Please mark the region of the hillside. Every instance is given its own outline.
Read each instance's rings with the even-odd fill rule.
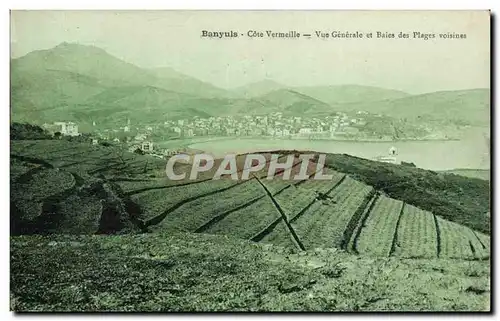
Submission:
[[[489,261],[461,262],[453,260],[401,260],[393,258],[365,258],[349,255],[340,251],[321,249],[295,255],[282,248],[220,236],[185,233],[166,233],[113,236],[29,236],[11,237],[11,310],[22,312],[133,311],[137,312],[196,311],[266,311],[316,311],[320,312],[333,311],[490,311],[490,290]]]
[[[169,90],[176,91],[182,93],[187,93],[206,98],[215,98],[230,97],[229,93],[225,90],[217,87],[211,84],[186,75],[167,67],[160,68],[148,69],[146,70],[158,79],[152,85]]]
[[[11,60],[11,87],[14,97],[34,97],[33,101],[29,108],[44,109],[64,104],[80,103],[93,94],[97,94],[108,87],[126,86],[152,86],[167,90],[209,98],[226,96],[226,91],[209,84],[167,68],[151,69],[143,69],[112,56],[102,49],[97,47],[67,43],[63,43],[51,49],[34,51],[22,57]],[[17,109],[27,109],[25,102],[14,100],[12,105]],[[64,101],[63,97],[72,98]]]
[[[451,174],[454,174],[471,178],[476,178],[490,181],[491,180],[491,176],[492,174],[490,170],[476,169],[452,169],[454,170],[449,170],[444,172]]]
[[[235,99],[231,93],[168,68],[143,69],[119,59],[96,47],[63,43],[51,49],[35,51],[16,59],[11,60],[11,107],[13,121],[42,123],[62,119],[88,123],[94,121],[107,124],[122,123],[128,119],[141,123],[146,123],[163,119],[175,119],[239,114],[262,109],[262,102],[245,99]]]
[[[488,181],[451,174],[435,172],[418,168],[402,166],[396,166],[380,162],[358,158],[347,155],[329,154],[325,163],[328,167],[347,174],[385,193],[392,197],[429,211],[442,217],[464,225],[481,232],[490,234],[490,221],[486,214],[490,209],[490,185]]]
[[[377,87],[356,85],[320,86],[287,86],[271,80],[265,80],[252,83],[232,89],[231,92],[238,97],[253,98],[265,95],[274,91],[289,90],[300,93],[328,104],[339,104],[359,102],[364,102],[377,101],[389,99],[397,99],[410,96],[410,94],[401,91]]]
[[[293,88],[295,91],[299,92],[322,101],[330,105],[337,104],[343,104],[359,102],[372,102],[376,101],[397,99],[410,96],[410,94],[401,91],[377,87],[354,85],[341,85],[339,86],[322,86],[300,87]]]
[[[490,285],[489,263],[491,250],[490,237],[478,228],[488,228],[490,217],[477,209],[488,207],[489,187],[486,181],[359,159],[345,155],[328,154],[325,173],[333,175],[331,180],[282,180],[283,170],[272,180],[266,180],[268,165],[248,179],[231,180],[227,174],[217,181],[212,179],[215,169],[204,173],[195,180],[172,181],[165,177],[165,160],[127,152],[116,146],[104,146],[66,140],[43,139],[39,140],[12,140],[10,157],[11,309],[18,311],[284,311],[381,311],[385,310],[461,311],[489,311]],[[276,151],[284,157],[293,153],[296,157],[290,169],[295,174],[300,164],[297,151]],[[18,126],[14,130],[19,136],[28,131],[41,136],[36,127]],[[307,166],[309,178],[315,175],[317,158],[313,158]],[[190,172],[190,164],[177,164],[175,173]],[[235,162],[242,165],[245,158],[242,154]],[[263,154],[268,162],[271,155]]]
[[[265,170],[249,180],[212,180],[209,171],[205,179],[195,181],[170,181],[165,177],[163,161],[122,151],[112,148],[53,140],[43,141],[14,141],[11,147],[11,197],[13,234],[38,233],[42,231],[50,233],[66,233],[70,231],[88,234],[104,229],[97,222],[108,222],[108,214],[123,218],[127,224],[120,219],[106,224],[105,230],[120,230],[129,224],[130,228],[138,228],[136,224],[130,225],[130,216],[144,222],[139,228],[155,231],[186,231],[198,233],[222,234],[294,248],[311,249],[318,247],[337,247],[349,252],[376,256],[431,257],[444,257],[470,259],[481,259],[489,256],[489,234],[489,218],[485,214],[489,209],[489,187],[488,182],[451,175],[444,175],[431,182],[432,172],[384,164],[377,168],[374,162],[349,157],[343,163],[335,159],[342,156],[330,155],[326,162],[334,180],[319,181],[315,180],[264,180]],[[414,224],[423,224],[427,234],[403,234],[399,220],[407,221],[409,230],[416,228]],[[86,207],[86,214],[75,224],[72,211]],[[117,198],[130,210],[118,209],[107,200]],[[447,226],[449,236],[443,234],[442,226]],[[101,191],[97,197],[91,192],[96,188]],[[419,244],[424,248],[420,249],[411,244]],[[414,222],[415,215],[421,218]],[[293,168],[299,164],[298,158]],[[106,203],[112,208],[107,210]]]
[[[18,117],[21,113],[34,112],[45,109],[50,109],[69,105],[81,102],[101,92],[106,89],[106,85],[99,79],[68,71],[50,70],[11,70],[11,105],[14,110],[12,117]]]
[[[229,115],[262,114],[279,111],[291,116],[319,116],[338,111],[356,112],[361,110],[397,118],[413,123],[433,123],[435,128],[444,128],[443,131],[453,133],[457,124],[484,126],[489,124],[489,89],[479,89],[431,93],[412,96],[398,90],[356,85],[297,87],[288,87],[270,80],[255,83],[231,90],[225,90],[168,68],[144,69],[115,57],[99,47],[67,43],[63,43],[51,49],[33,51],[24,56],[11,60],[11,110],[13,120],[42,123],[61,119],[87,121],[95,117],[106,122],[130,118],[145,122],[167,118],[184,118]]]
[[[145,123],[156,121],[161,118],[168,119],[175,117],[187,117],[191,118],[195,116],[206,117],[210,115],[201,108],[207,104],[205,101],[211,102],[211,100],[150,86],[128,86],[126,87],[116,87],[110,88],[82,102],[77,106],[77,110],[85,113],[81,116],[86,116],[90,119],[100,122],[105,122],[107,117],[112,115],[113,119],[116,123],[123,123],[128,119],[140,123]]]
[[[287,86],[281,84],[271,80],[265,80],[256,82],[245,85],[230,90],[232,94],[236,97],[248,98],[252,98],[260,96],[265,95],[271,92],[283,89],[287,89]]]
[[[262,110],[258,111],[254,111],[254,113],[266,114],[270,112],[277,111],[282,112],[287,115],[296,116],[304,116],[304,114],[327,112],[331,111],[331,107],[327,104],[316,99],[293,90],[287,89],[279,89],[257,97],[252,98],[262,103]]]
[[[104,50],[98,47],[68,43],[65,42],[53,48],[45,50],[39,50],[31,52],[24,56],[11,60],[11,68],[14,74],[19,71],[36,71],[55,70],[71,72],[98,79],[111,85],[130,84],[145,84],[153,82],[157,79],[142,69],[134,65],[121,60],[109,54]]]
[[[417,95],[396,99],[392,99],[375,102],[367,102],[335,105],[336,108],[348,111],[363,110],[373,113],[389,115],[393,117],[404,118],[411,120],[439,121],[454,122],[465,124],[484,126],[489,126],[490,120],[490,91],[487,89],[473,89],[469,90],[446,91]]]

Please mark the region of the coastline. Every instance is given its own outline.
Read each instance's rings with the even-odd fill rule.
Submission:
[[[224,140],[230,141],[239,140],[254,140],[287,141],[311,141],[334,142],[351,142],[355,143],[359,142],[366,143],[388,143],[392,142],[396,143],[405,142],[436,142],[459,141],[461,140],[457,138],[452,138],[444,139],[440,138],[432,139],[428,138],[420,139],[404,139],[396,140],[374,139],[370,138],[366,139],[358,139],[336,138],[314,138],[314,139],[298,137],[292,138],[261,136],[216,136],[212,137],[207,137],[206,139],[198,140],[190,138],[184,139],[178,139],[159,142],[158,145],[173,142],[171,143],[177,142],[186,147],[193,144]],[[187,140],[184,144],[183,142]]]

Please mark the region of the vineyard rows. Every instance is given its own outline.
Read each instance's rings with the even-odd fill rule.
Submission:
[[[398,231],[395,255],[403,257],[414,258],[432,258],[437,256],[437,235],[434,217],[432,213],[422,210],[414,206],[406,204],[403,210]]]
[[[274,203],[256,179],[236,182],[229,180],[212,181],[154,190],[132,195],[149,215],[164,216],[160,222],[153,224],[151,228],[171,231],[175,230],[226,235],[288,247],[297,247],[297,241],[291,236],[293,232],[306,250],[321,247],[336,247],[360,254],[374,256],[394,256],[410,258],[427,258],[440,257],[468,259],[483,259],[489,257],[489,237],[458,224],[444,220],[418,208],[376,193],[371,187],[342,174],[334,172],[334,179],[330,181],[307,180],[299,181],[261,180],[272,195]],[[286,221],[281,216],[276,204],[285,215]],[[165,209],[169,207],[175,207],[165,215]],[[148,200],[147,197],[156,197],[155,201]]]
[[[342,173],[327,169],[327,174],[333,174],[333,180],[298,180],[266,179],[267,170],[261,170],[247,180],[236,180],[227,179],[215,180],[203,178],[197,181],[173,182],[141,170],[153,161],[130,153],[120,154],[97,145],[87,150],[82,158],[83,150],[74,149],[71,143],[43,142],[44,153],[32,149],[32,142],[23,142],[12,146],[11,152],[19,154],[14,156],[11,182],[17,191],[11,198],[11,202],[28,217],[36,217],[42,213],[52,213],[52,209],[42,209],[42,200],[56,195],[65,195],[57,210],[66,213],[59,223],[68,232],[72,232],[72,224],[81,231],[88,228],[89,234],[95,227],[95,217],[99,217],[103,208],[98,197],[70,192],[80,188],[82,179],[77,173],[101,174],[118,186],[124,196],[139,207],[141,219],[149,230],[180,231],[229,235],[253,241],[270,243],[287,247],[311,249],[319,247],[336,247],[354,253],[373,256],[416,258],[486,259],[490,257],[491,241],[489,236],[475,231],[398,200],[382,195],[371,187]],[[110,171],[121,167],[144,174],[131,176],[127,172],[109,176]],[[37,161],[23,161],[30,157]]]
[[[256,234],[274,221],[280,218],[280,214],[269,200],[264,197],[256,202],[235,212],[231,213],[215,225],[212,226],[205,231],[207,233],[229,235],[246,239],[251,239]]]
[[[473,231],[468,228],[456,223],[437,218],[438,226],[440,233],[440,257],[452,258],[481,259],[489,257],[489,247],[487,248],[480,240]]]
[[[345,241],[344,234],[351,219],[373,188],[347,177],[340,185],[329,194],[330,198],[323,201],[319,202],[319,207],[313,211],[309,210],[292,223],[303,243],[306,248],[329,247],[341,247]]]
[[[265,194],[259,185],[256,180],[251,180],[243,184],[239,184],[231,188],[218,193],[214,193],[200,197],[177,208],[166,216],[161,223],[154,227],[164,230],[178,230],[194,232],[197,231],[205,231],[210,226],[221,220],[226,216],[240,208],[250,204],[250,203],[262,198]]]
[[[381,195],[375,204],[362,230],[356,246],[357,251],[361,254],[367,254],[375,256],[388,256],[391,254],[391,250],[396,231],[397,226],[403,205],[403,202]]]

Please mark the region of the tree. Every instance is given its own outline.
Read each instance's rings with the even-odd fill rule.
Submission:
[[[134,150],[134,153],[141,155],[144,155],[145,154],[143,150],[139,148],[138,148]]]

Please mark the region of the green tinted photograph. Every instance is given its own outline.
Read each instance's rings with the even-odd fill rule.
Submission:
[[[491,15],[490,11],[239,11],[109,10],[103,11],[11,10],[10,23],[10,310],[20,312],[490,312],[491,280],[490,151]]]

